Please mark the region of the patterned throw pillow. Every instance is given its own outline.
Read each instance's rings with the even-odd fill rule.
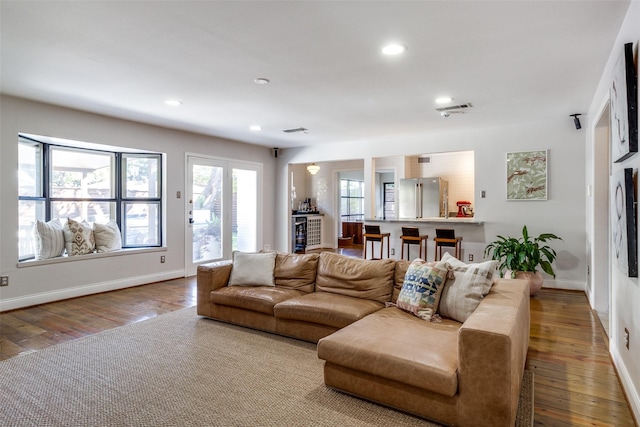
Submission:
[[[94,252],[95,246],[93,231],[90,225],[86,221],[78,222],[69,218],[63,229],[66,249],[69,256],[73,256],[87,254]]]
[[[96,252],[100,253],[116,251],[122,249],[122,242],[121,233],[117,223],[115,221],[111,221],[105,224],[94,223],[93,230]]]
[[[466,264],[447,253],[442,258],[442,262],[448,263],[452,268],[455,278],[448,281],[447,286],[442,293],[439,311],[441,315],[458,321],[463,323],[473,313],[480,303],[485,295],[488,294],[491,288],[496,274],[497,264],[495,260],[474,264]]]
[[[444,263],[438,263],[434,266],[429,266],[424,260],[416,259],[410,265],[407,270],[402,288],[396,302],[397,307],[412,313],[425,320],[431,320],[432,316],[436,314],[441,294],[445,285],[447,278],[447,265]]]
[[[32,232],[34,241],[35,257],[36,260],[58,257],[63,255],[65,248],[65,243],[62,225],[60,223],[57,219],[47,222],[36,220]]]

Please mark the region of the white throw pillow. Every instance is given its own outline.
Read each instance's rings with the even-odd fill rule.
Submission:
[[[92,227],[86,221],[78,222],[69,218],[63,228],[66,249],[69,256],[88,254],[94,252],[95,248],[95,242]]]
[[[448,253],[444,253],[441,261],[449,264],[456,278],[448,280],[440,299],[439,311],[441,315],[464,323],[478,306],[485,295],[489,293],[496,274],[497,265],[497,261],[493,260],[481,263],[473,264],[466,264]]]
[[[122,242],[121,233],[117,223],[115,221],[111,221],[106,224],[94,223],[93,229],[96,251],[100,253],[116,251],[122,249]]]
[[[34,241],[35,257],[36,260],[52,258],[62,256],[65,250],[65,243],[62,225],[60,223],[57,219],[45,223],[37,219],[32,231]]]
[[[238,251],[234,251],[233,256],[233,265],[229,282],[229,286],[275,286],[274,277],[274,272],[276,256],[276,252],[257,253],[246,253]]]

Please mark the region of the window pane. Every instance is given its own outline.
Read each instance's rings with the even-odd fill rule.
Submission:
[[[349,196],[352,197],[361,197],[363,196],[362,191],[362,183],[358,181],[349,181]]]
[[[52,211],[51,214],[52,219],[59,218],[63,219],[70,218],[77,221],[97,222],[105,224],[111,220],[115,220],[115,203],[111,202],[102,202],[90,201],[81,202],[61,201],[51,202]]]
[[[160,236],[160,229],[159,214],[160,210],[159,203],[124,203],[123,227],[124,233],[124,246],[130,247],[141,246],[159,246]]]
[[[115,155],[112,153],[102,153],[85,150],[76,150],[57,147],[51,147],[51,197],[58,198],[114,198],[113,169]]]
[[[349,181],[347,180],[342,180],[340,181],[341,193],[341,197],[348,197],[348,186]]]
[[[23,259],[33,257],[35,253],[35,250],[33,245],[32,230],[36,220],[40,220],[44,221],[45,217],[45,206],[44,201],[35,201],[31,200],[25,201],[20,200],[18,203],[19,213],[19,229],[18,233],[19,241],[19,259]]]
[[[232,250],[247,251],[253,251],[257,250],[257,229],[257,172],[253,170],[232,169],[233,185],[232,228]]]
[[[41,144],[29,142],[20,142],[18,146],[19,150],[19,173],[18,177],[19,183],[19,196],[36,197],[42,197],[42,148]]]
[[[159,174],[160,168],[160,156],[156,155],[141,155],[123,154],[124,175],[126,178],[124,182],[124,188],[123,193],[125,198],[160,198],[160,178]]]

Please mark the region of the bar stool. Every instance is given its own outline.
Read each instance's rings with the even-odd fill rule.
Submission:
[[[387,258],[389,258],[389,250],[390,252],[389,243],[390,233],[381,233],[379,225],[365,225],[365,233],[363,234],[364,240],[364,254],[363,258],[366,259],[367,257],[367,242],[371,242],[371,252],[373,258],[374,252],[374,242],[380,242],[380,260],[383,256],[384,239],[387,238]]]
[[[400,237],[402,241],[401,259],[404,259],[404,249],[407,244],[407,259],[410,260],[410,246],[418,244],[419,248],[419,257],[422,258],[422,250],[424,245],[424,252],[425,254],[423,259],[427,260],[427,255],[428,235],[419,235],[419,229],[415,227],[402,227],[402,234]]]
[[[436,236],[434,239],[436,247],[435,248],[434,261],[442,258],[442,247],[455,247],[455,257],[460,260],[461,254],[461,245],[462,237],[456,237],[454,229],[436,229]]]

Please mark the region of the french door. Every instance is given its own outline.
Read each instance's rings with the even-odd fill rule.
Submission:
[[[204,263],[221,260],[230,259],[234,250],[253,252],[259,247],[258,207],[262,202],[258,186],[261,181],[261,165],[253,163],[232,161],[214,158],[191,155],[187,155],[187,188],[185,200],[186,216],[187,220],[185,234],[186,276],[196,275],[197,266]]]

